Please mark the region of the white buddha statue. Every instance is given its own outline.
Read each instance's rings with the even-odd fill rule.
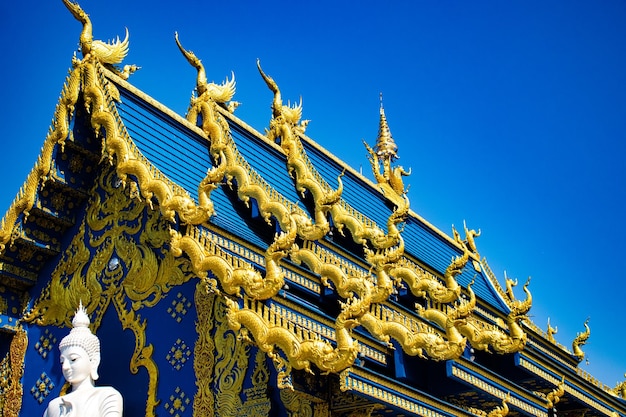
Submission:
[[[100,361],[100,343],[98,337],[91,333],[89,326],[90,321],[81,303],[72,322],[73,328],[67,336],[62,339],[59,346],[61,357],[62,372],[64,377],[71,385],[71,392],[51,400],[45,412],[43,417],[55,417],[59,416],[74,417],[122,417],[123,401],[121,394],[112,387],[94,387],[94,381],[98,379],[97,371]]]

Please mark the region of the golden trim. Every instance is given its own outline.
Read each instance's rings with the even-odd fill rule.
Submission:
[[[613,410],[605,406],[593,397],[588,395],[581,390],[575,388],[573,385],[565,384],[565,392],[577,398],[582,402],[607,415],[611,415]],[[561,383],[561,380],[541,368],[522,356],[520,356],[520,365],[534,374],[557,386]]]
[[[241,409],[242,405],[241,392],[250,362],[250,355],[251,347],[244,339],[237,337],[229,328],[229,321],[227,303],[228,299],[218,297],[214,305],[215,333],[214,337],[215,349],[215,363],[212,389],[215,397],[215,411],[218,416],[236,416]]]
[[[113,303],[117,311],[123,330],[130,329],[133,333],[135,337],[135,347],[130,362],[130,369],[131,373],[135,374],[139,371],[139,367],[146,368],[149,378],[145,413],[146,417],[156,416],[156,408],[160,402],[157,398],[158,373],[158,367],[152,356],[154,349],[152,344],[146,344],[146,337],[145,332],[147,324],[146,320],[141,321],[139,316],[135,314],[133,310],[127,311],[123,292],[121,292],[114,298]]]
[[[530,404],[536,404],[536,399],[531,398],[523,392],[519,392],[516,388],[510,384],[491,375],[488,377],[480,377],[481,370],[474,366],[468,363],[461,364],[456,362],[452,362],[452,375],[484,392],[502,400],[506,398],[512,392],[517,394],[509,400],[508,403],[534,416],[541,417],[548,417],[548,411]],[[485,381],[486,379],[506,389],[501,389]],[[459,367],[470,369],[473,373],[469,372]],[[522,402],[518,396],[527,400]]]
[[[213,311],[215,302],[216,295],[209,290],[203,281],[197,281],[194,297],[197,316],[196,326],[197,338],[194,348],[194,364],[195,382],[197,389],[194,399],[193,406],[193,417],[214,417],[215,402],[212,387],[214,377],[215,363],[214,353],[215,345],[212,334],[214,329]]]
[[[28,338],[25,330],[19,325],[15,330],[9,348],[8,356],[9,360],[8,366],[9,370],[8,380],[6,382],[6,386],[7,390],[3,393],[2,400],[3,405],[2,412],[5,417],[18,417],[22,406],[23,390],[23,386],[21,382],[24,372],[24,362],[26,351],[28,344]]]
[[[407,387],[373,374],[362,368],[353,368],[343,371],[340,375],[340,388],[342,392],[353,392],[366,395],[372,397],[381,402],[397,407],[424,417],[447,417],[451,415],[457,416],[472,416],[468,413],[465,413],[462,409],[450,407],[448,404],[436,402],[433,398],[426,397],[418,392]]]

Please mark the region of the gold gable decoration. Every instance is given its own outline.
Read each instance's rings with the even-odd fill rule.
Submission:
[[[578,333],[572,342],[573,355],[577,358],[578,362],[583,362],[581,361],[585,358],[585,354],[581,347],[586,343],[590,336],[590,329],[588,325],[589,321],[589,317],[584,323],[585,331]]]
[[[382,92],[380,95],[380,115],[378,137],[373,150],[364,140],[364,144],[369,154],[369,159],[375,179],[383,193],[387,198],[399,207],[402,205],[402,198],[407,192],[409,188],[405,189],[402,177],[407,176],[411,174],[411,170],[407,171],[401,166],[392,167],[392,162],[399,158],[397,151],[398,148],[391,134],[387,121],[383,105],[382,96]]]

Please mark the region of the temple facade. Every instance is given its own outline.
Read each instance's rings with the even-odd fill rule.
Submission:
[[[131,84],[135,66],[124,62],[129,46],[128,38],[108,43],[93,39],[91,21],[78,4],[62,0],[72,16],[82,24],[80,56],[74,58],[39,158],[0,225],[0,416],[42,416],[50,400],[70,392],[59,365],[59,345],[81,303],[102,346],[98,385],[112,386],[122,394],[125,416],[317,416],[508,416],[561,417],[626,416],[626,383],[607,387],[579,368],[591,330],[586,322],[569,347],[556,343],[552,326],[542,331],[528,316],[532,306],[531,284],[504,277],[501,283],[478,252],[480,232],[467,226],[445,234],[412,211],[406,191],[410,171],[396,164],[399,151],[392,137],[381,100],[377,141],[364,144],[375,181],[370,181],[306,136],[302,105],[284,104],[278,84],[257,61],[261,81],[268,86],[272,115],[263,134],[236,117],[235,82],[231,77],[221,84],[209,83],[201,60],[175,37],[182,58],[198,71],[187,115],[178,115]]]

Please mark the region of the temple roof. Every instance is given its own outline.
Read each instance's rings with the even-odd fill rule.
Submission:
[[[517,283],[507,279],[505,292],[480,256],[474,239],[481,234],[464,226],[464,237],[454,228],[450,237],[411,210],[403,178],[411,173],[393,164],[398,155],[381,102],[379,134],[373,151],[366,143],[376,183],[365,178],[304,134],[308,121],[302,121],[302,104],[283,104],[277,83],[257,66],[273,95],[273,117],[263,135],[233,115],[234,78],[220,86],[202,80],[203,67],[198,65],[198,86],[185,119],[123,80],[129,75],[113,66],[83,41],[84,57],[74,63],[57,109],[54,127],[45,141],[43,153],[1,226],[2,283],[18,294],[43,284],[42,265],[62,254],[95,178],[107,162],[131,197],[158,213],[168,222],[171,252],[190,260],[194,274],[206,279],[211,290],[223,295],[233,322],[248,312],[255,317],[253,325],[241,320],[254,339],[265,337],[264,327],[282,330],[283,339],[257,344],[274,353],[274,343],[284,359],[303,368],[340,375],[345,384],[367,377],[385,390],[386,399],[416,400],[406,406],[439,409],[443,415],[459,415],[455,407],[439,404],[440,398],[457,399],[468,397],[464,410],[505,396],[513,409],[539,416],[548,415],[548,394],[562,387],[562,403],[572,408],[587,404],[598,414],[612,409],[618,401],[580,375],[577,365],[585,355],[580,348],[589,336],[589,328],[578,336],[572,351],[555,344],[532,324],[528,315],[533,300],[527,282],[523,287],[526,299],[517,299],[512,289]],[[430,371],[452,384],[429,387],[422,376],[408,375],[415,370]],[[11,329],[20,317],[16,307],[4,327]],[[192,66],[196,57],[178,45]],[[405,385],[412,377],[420,381],[419,389]],[[73,156],[79,155],[88,162],[85,170]],[[370,392],[359,393],[373,400],[381,400]],[[283,322],[267,312],[282,312]],[[302,321],[311,325],[303,332]]]

